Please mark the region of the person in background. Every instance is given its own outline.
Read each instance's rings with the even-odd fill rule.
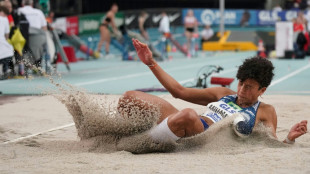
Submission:
[[[13,16],[12,18],[13,7],[12,9],[12,4],[10,0],[5,0],[0,3],[3,4],[3,6],[7,8],[9,13],[9,15],[7,15],[7,16],[9,23],[10,27],[11,27],[15,26]]]
[[[280,12],[282,11],[282,7],[278,4],[273,7],[273,11]]]
[[[12,63],[13,52],[14,54],[13,48],[7,41],[7,40],[9,36],[10,28],[9,23],[7,17],[8,9],[5,8],[7,7],[1,6],[0,7],[0,64],[4,65],[2,67],[3,74],[0,78],[0,80],[8,79],[9,75],[8,68],[11,61]]]
[[[310,5],[309,5],[306,13],[304,17],[305,17],[307,26],[307,31],[310,32]],[[310,1],[309,2],[310,4]]]
[[[300,10],[300,2],[295,1],[293,4],[293,5],[290,10],[296,10],[296,11]]]
[[[294,36],[294,40],[295,42],[299,33],[305,33],[306,31],[306,25],[307,21],[302,11],[300,11],[299,13],[298,11],[297,18],[293,20],[293,26]]]
[[[46,18],[47,23],[51,25],[54,21],[54,19],[55,13],[52,11],[51,10]]]
[[[118,11],[118,5],[116,4],[112,4],[111,9],[107,12],[106,16],[103,21],[99,28],[100,32],[100,41],[99,41],[97,50],[100,54],[102,45],[105,44],[105,53],[107,57],[108,57],[110,49],[111,35],[111,33],[110,28],[111,28],[113,33],[115,34],[119,33],[119,32],[115,23],[115,15]]]
[[[33,0],[23,0],[22,3],[23,7],[19,8],[18,11],[24,15],[29,23],[29,46],[36,60],[32,62],[38,66],[42,66],[43,74],[46,74],[44,73],[50,74],[51,72],[50,56],[48,52],[47,41],[46,37],[47,27],[47,22],[43,13],[41,10],[33,8]]]
[[[195,39],[194,34],[198,29],[198,22],[195,16],[194,15],[193,10],[188,10],[187,14],[184,19],[185,34],[187,41],[188,55],[187,55],[190,59],[190,57],[195,55],[196,54],[195,49]]]
[[[146,30],[145,24],[146,20],[147,19],[149,15],[144,11],[142,11],[139,16],[138,21],[140,34],[142,35],[145,40],[149,41],[149,36]]]
[[[10,33],[10,38],[11,40],[14,34],[16,29],[19,28],[21,27],[19,25],[18,27],[18,21],[16,21],[17,23],[15,23],[14,19],[16,19],[18,14],[17,13],[16,11],[13,11],[13,6],[11,1],[9,0],[4,0],[3,3],[4,6],[8,9],[9,13],[7,17],[9,22],[11,32]],[[15,50],[14,53],[14,56],[16,65],[18,65],[18,75],[22,77],[24,76],[24,64],[22,60],[23,59],[21,53]],[[13,62],[14,61],[12,61],[10,66],[13,72],[12,75],[14,75],[14,78],[18,78],[18,76],[15,76],[15,66]],[[15,49],[14,46],[12,47]],[[14,25],[16,24],[16,26]]]
[[[306,31],[306,20],[302,11],[301,11],[299,12],[298,13],[297,18],[293,20],[293,33],[294,31],[293,38],[294,47],[295,57],[298,58],[303,58],[305,55],[307,50],[308,44],[307,36],[309,40],[309,38],[308,34]]]
[[[46,32],[47,28],[47,23],[44,15],[42,11],[38,9],[33,8],[33,0],[23,0],[22,3],[23,7],[19,8],[18,11],[23,14],[24,14],[26,18],[29,22],[30,27],[45,30]]]
[[[243,14],[240,21],[240,25],[241,27],[245,27],[249,25],[249,21],[251,17],[251,13],[250,15],[249,11],[245,10],[243,13]]]
[[[161,54],[163,58],[168,58],[167,52],[166,47],[167,49],[167,38],[170,37],[170,23],[168,15],[167,16],[166,12],[162,12],[161,15],[162,17],[159,24],[159,31],[162,35],[161,42],[160,41],[160,46]]]
[[[211,24],[209,24],[205,25],[205,26],[201,33],[201,47],[203,47],[203,43],[210,40],[210,39],[214,34],[214,32],[210,25]]]

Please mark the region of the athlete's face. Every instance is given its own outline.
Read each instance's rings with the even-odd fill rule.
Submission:
[[[192,15],[193,17],[193,11],[191,10],[189,10],[187,15],[191,17]]]
[[[260,86],[258,82],[252,79],[248,79],[242,82],[239,79],[237,95],[238,93],[238,99],[237,103],[241,105],[245,105],[245,106],[254,104],[258,99],[258,97],[262,95],[266,90],[266,87],[260,88]]]
[[[115,13],[119,12],[118,11],[118,6],[117,5],[113,5],[112,7],[112,11]]]
[[[0,14],[0,16],[5,17],[6,17],[5,13],[1,11]]]
[[[5,6],[9,11],[10,14],[12,11],[12,5],[10,1],[5,1]]]

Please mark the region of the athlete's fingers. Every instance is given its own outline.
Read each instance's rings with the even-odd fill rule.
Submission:
[[[307,122],[301,122],[300,125],[301,126],[305,127],[307,130]]]
[[[307,120],[302,120],[301,123],[307,123]]]
[[[300,123],[299,123],[295,129],[295,131],[299,132],[299,133],[303,134],[307,133],[307,129],[306,126]]]
[[[133,42],[134,46],[136,49],[137,50],[141,48],[139,44],[136,39],[133,39]]]
[[[132,44],[133,42],[134,48],[136,46],[135,39],[132,39]]]
[[[299,127],[302,132],[306,133],[307,131],[307,127],[304,125],[302,125]]]
[[[135,46],[137,45],[137,43],[136,39],[133,38],[132,41]]]
[[[141,42],[142,41],[136,40],[139,45],[143,48],[145,48],[147,45],[146,44]]]
[[[138,49],[142,48],[141,45],[137,39],[135,39],[134,42],[137,49]]]

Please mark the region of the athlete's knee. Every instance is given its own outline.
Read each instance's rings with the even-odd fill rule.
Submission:
[[[126,91],[121,98],[121,99],[125,100],[123,99],[127,100],[131,100],[138,97],[139,93],[139,91]]]
[[[193,109],[187,108],[182,110],[172,118],[171,117],[171,122],[170,122],[172,126],[181,128],[185,128],[191,125],[197,118],[197,114]]]
[[[129,103],[134,95],[134,92],[132,91],[127,91],[122,95],[123,96],[119,98],[118,105],[117,107],[120,112],[120,109],[124,108],[127,103]]]
[[[194,109],[188,108],[186,108],[180,111],[185,115],[187,115],[188,119],[192,119],[195,115],[196,118],[197,114],[196,111]]]
[[[120,99],[119,98],[118,105],[118,109],[120,112],[120,109],[125,108],[129,109],[130,108],[134,106],[136,106],[134,105],[141,102],[138,101],[138,97],[139,93],[138,91],[126,91]]]
[[[192,109],[184,109],[172,116],[168,119],[168,125],[172,132],[179,137],[184,137],[189,135],[187,130],[191,130],[195,124],[195,122],[197,119],[197,113]]]

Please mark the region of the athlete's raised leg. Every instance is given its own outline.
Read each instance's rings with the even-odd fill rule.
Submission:
[[[179,112],[169,116],[167,122],[168,120],[168,125],[171,130],[176,136],[181,137],[187,137],[195,135],[200,133],[204,131],[204,127],[203,124],[200,119],[199,115],[194,110],[190,108],[187,108],[180,111]]]
[[[161,114],[160,119],[159,117],[158,123],[159,123],[170,115],[177,113],[178,111],[175,107],[165,100],[159,97],[145,93],[138,91],[127,91],[119,101],[118,106],[119,111],[123,109],[121,108],[124,108],[131,109],[126,107],[134,107],[129,103],[133,103],[133,101],[135,101],[134,103],[143,103],[143,106],[149,107],[153,107],[150,105],[158,106],[160,110]],[[137,105],[138,107],[142,107],[142,105],[138,106],[138,104]]]
[[[149,131],[149,134],[154,141],[159,142],[167,143],[176,141],[182,137],[189,137],[200,133],[204,131],[205,129],[204,125],[201,121],[199,115],[192,109],[187,108],[189,109],[184,109],[176,113],[171,115],[166,118],[160,123]]]

